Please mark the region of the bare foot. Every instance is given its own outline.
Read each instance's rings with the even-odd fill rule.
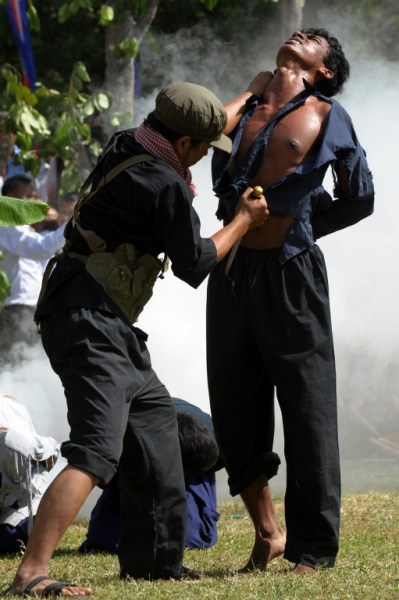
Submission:
[[[238,571],[238,573],[247,573],[256,570],[265,571],[269,562],[276,558],[284,553],[286,538],[285,534],[281,529],[277,535],[266,538],[257,537],[250,557],[247,564],[243,568]]]
[[[301,564],[297,564],[291,571],[292,574],[297,575],[307,575],[311,574],[315,572],[315,568],[308,565]]]
[[[48,577],[49,576],[40,576],[31,580],[21,587],[17,584],[12,586],[8,591],[9,595],[21,595],[37,597],[42,596],[54,596],[62,594],[69,597],[84,596],[88,596],[92,594],[92,588],[81,587],[68,581],[58,581]]]

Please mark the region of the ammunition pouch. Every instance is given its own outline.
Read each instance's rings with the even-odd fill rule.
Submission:
[[[95,252],[86,257],[69,251],[65,253],[72,258],[77,258],[83,262],[88,273],[103,287],[105,291],[121,310],[131,324],[136,322],[145,305],[150,299],[153,293],[153,288],[157,278],[162,276],[167,267],[167,259],[161,260],[149,254],[139,254],[132,244],[124,243],[113,252]]]
[[[140,313],[153,294],[153,287],[157,278],[163,278],[163,273],[167,270],[168,260],[166,256],[161,260],[149,254],[140,254],[131,243],[124,243],[117,247],[115,251],[111,252],[106,251],[106,242],[92,230],[86,230],[81,226],[79,213],[82,206],[91,200],[96,193],[124,170],[141,162],[153,160],[151,155],[143,154],[130,157],[114,167],[103,177],[93,189],[94,176],[100,163],[112,147],[114,136],[100,157],[96,167],[90,174],[82,186],[78,202],[75,208],[73,217],[68,223],[65,230],[66,243],[61,253],[50,260],[46,269],[38,302],[43,298],[47,287],[47,283],[55,264],[62,256],[66,256],[77,259],[84,263],[86,271],[100,284],[126,317],[130,323],[136,322]],[[91,253],[87,256],[73,251],[73,243],[70,239],[74,226],[84,239]]]

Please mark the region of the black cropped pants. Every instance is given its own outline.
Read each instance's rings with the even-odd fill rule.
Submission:
[[[69,463],[96,476],[105,484],[111,480],[119,464],[120,493],[122,514],[122,534],[119,550],[121,578],[166,579],[180,575],[186,535],[186,499],[175,408],[169,394],[152,369],[150,357],[145,342],[147,336],[137,328],[132,328],[120,317],[111,313],[81,308],[72,308],[41,319],[41,329],[43,345],[53,368],[62,381],[67,402],[70,439],[62,444],[62,453]]]
[[[338,443],[335,364],[328,295],[328,285],[324,259],[320,249],[315,246],[282,265],[278,261],[279,250],[255,250],[240,248],[229,272],[225,274],[225,260],[210,274],[208,286],[207,321],[207,359],[210,402],[215,431],[228,475],[231,495],[239,494],[262,474],[270,478],[277,472],[279,458],[273,451],[274,421],[274,396],[276,392],[282,415],[287,469],[287,483],[285,499],[285,514],[287,534],[285,557],[294,563],[333,566],[338,549],[340,506],[340,471]]]

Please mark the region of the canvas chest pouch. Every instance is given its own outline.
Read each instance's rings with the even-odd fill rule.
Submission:
[[[69,256],[84,261],[87,272],[103,287],[106,292],[119,307],[130,323],[136,322],[140,313],[153,294],[153,289],[156,279],[163,274],[167,267],[166,260],[161,260],[149,254],[139,254],[132,244],[124,243],[113,252],[95,252],[86,257],[68,251]]]

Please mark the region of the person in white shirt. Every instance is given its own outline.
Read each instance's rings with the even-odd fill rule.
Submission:
[[[29,411],[25,406],[10,396],[0,394],[0,554],[17,553],[27,541],[39,503],[49,482],[49,472],[56,462],[60,453],[60,445],[54,438],[41,436],[36,433]]]
[[[0,362],[12,362],[11,347],[20,341],[30,346],[40,342],[33,318],[42,283],[43,267],[51,257],[61,249],[65,242],[64,235],[65,223],[53,231],[37,232],[32,226],[28,225],[9,227],[0,227],[0,249],[4,256],[0,264],[0,268],[5,271],[9,279],[12,291],[5,301],[0,314]],[[5,180],[2,190],[2,195],[25,199],[36,197],[35,185],[32,179],[23,175],[18,175]]]

